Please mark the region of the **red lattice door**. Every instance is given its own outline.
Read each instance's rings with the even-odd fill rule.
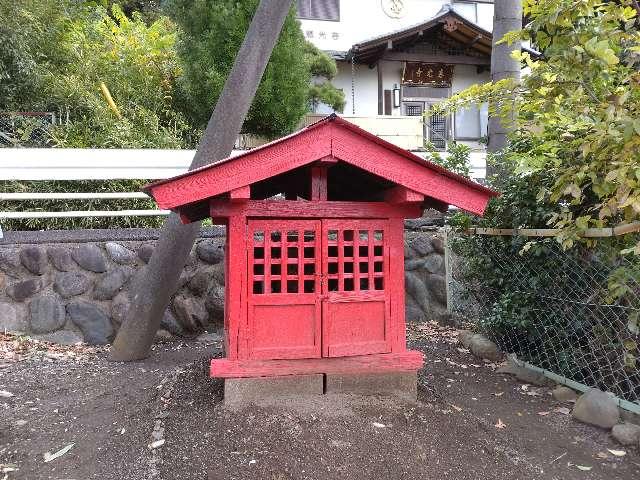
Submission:
[[[323,356],[331,357],[380,353],[391,352],[391,341],[390,300],[388,284],[389,268],[388,220],[324,220],[322,233],[323,283]]]
[[[249,220],[248,225],[248,265],[249,269],[248,300],[248,345],[251,358],[264,359],[316,358],[321,356],[321,314],[320,259],[321,221],[305,220]]]

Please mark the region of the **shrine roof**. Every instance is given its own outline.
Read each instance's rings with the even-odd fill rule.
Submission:
[[[234,190],[251,185],[327,158],[333,158],[393,183],[448,205],[452,205],[475,214],[482,214],[490,198],[498,195],[498,193],[384,140],[336,115],[333,114],[294,133],[243,153],[202,167],[172,178],[149,184],[142,189],[155,198],[160,208],[178,211],[183,207],[224,195]]]

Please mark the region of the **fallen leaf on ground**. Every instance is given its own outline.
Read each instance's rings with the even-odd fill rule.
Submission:
[[[0,390],[0,397],[7,398],[13,397],[14,395],[14,394],[8,391],[4,390]]]
[[[608,459],[609,457],[609,455],[607,453],[603,452],[598,452],[596,455],[597,458],[602,459]]]
[[[499,429],[504,429],[506,426],[506,424],[502,422],[503,421],[499,418],[497,422],[494,426]]]
[[[495,396],[497,397],[500,397],[501,396],[505,393],[503,392],[495,392],[491,394]]]
[[[69,444],[58,451],[52,454],[50,452],[46,452],[44,455],[44,462],[47,463],[67,453],[74,445],[74,443]]]
[[[453,404],[450,404],[451,407],[458,412],[461,412],[462,410],[463,409]]]
[[[383,424],[382,423],[374,422],[373,422],[372,425],[376,428],[384,428],[387,426]]]
[[[622,450],[616,450],[608,449],[608,452],[617,457],[621,457],[626,455],[626,451]]]
[[[593,468],[590,466],[589,466],[576,465],[577,468],[582,471],[589,471]]]
[[[157,440],[153,442],[148,445],[148,448],[153,449],[161,447],[165,443],[165,439],[163,438],[164,439]]]
[[[537,415],[544,416],[548,415],[551,413],[548,411],[542,411],[537,413],[539,414]]]
[[[569,408],[565,407],[558,407],[553,410],[553,411],[557,413],[560,413],[565,415],[569,415],[571,412],[571,410]]]

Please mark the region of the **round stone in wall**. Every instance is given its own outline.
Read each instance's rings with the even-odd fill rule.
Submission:
[[[18,306],[10,303],[0,303],[0,331],[3,332],[18,334],[26,333],[28,329],[27,323],[24,317],[24,312],[20,310]]]
[[[431,240],[432,245],[434,249],[437,253],[443,254],[445,253],[444,242],[442,238],[438,237],[433,237]]]
[[[174,335],[179,336],[184,336],[185,332],[182,326],[175,317],[171,311],[168,308],[165,312],[161,321],[160,327]]]
[[[144,263],[148,263],[153,253],[154,249],[153,245],[147,244],[143,244],[137,251],[138,256]]]
[[[196,252],[198,256],[203,262],[211,264],[216,264],[221,262],[224,258],[224,244],[218,239],[213,240],[204,240],[198,243],[196,247]]]
[[[54,282],[54,290],[64,298],[68,298],[85,293],[91,287],[91,280],[86,275],[79,272],[60,272],[56,274]]]
[[[85,342],[92,345],[103,345],[108,343],[113,336],[114,330],[107,314],[99,307],[91,303],[83,301],[78,301],[69,303],[66,308],[67,314],[72,321],[82,332]]]
[[[46,253],[42,248],[35,246],[28,246],[22,248],[19,255],[22,265],[30,272],[37,275],[41,275],[45,273],[48,265]]]
[[[428,272],[433,273],[444,273],[444,259],[441,255],[433,253],[427,256],[424,260],[423,266]]]
[[[430,253],[434,250],[431,242],[431,238],[424,235],[418,235],[411,241],[410,245],[413,250],[418,254],[422,256],[428,255]]]
[[[51,332],[59,329],[63,327],[65,323],[65,309],[62,303],[56,297],[48,295],[44,295],[34,298],[29,305],[29,326],[31,331],[38,334]]]
[[[73,261],[70,253],[68,249],[63,247],[49,247],[47,251],[49,259],[55,269],[65,272],[69,271],[73,269],[75,265]]]
[[[128,265],[136,263],[136,254],[131,250],[125,247],[120,244],[113,242],[105,242],[105,248],[111,259],[116,263],[123,265]]]
[[[39,278],[33,278],[14,283],[8,286],[6,290],[7,295],[16,301],[21,302],[39,292],[43,287],[43,281]]]
[[[97,246],[93,244],[84,244],[72,250],[72,256],[73,258],[79,266],[86,270],[97,273],[103,273],[107,269],[105,260],[101,249]]]
[[[130,307],[130,302],[125,292],[121,292],[114,298],[111,304],[111,317],[116,326],[119,327],[124,321],[126,317],[128,311]]]
[[[439,303],[446,305],[447,300],[446,287],[446,281],[444,276],[436,274],[428,274],[426,276],[425,283],[427,287],[432,294]]]
[[[120,290],[131,277],[133,274],[133,269],[130,267],[126,267],[122,266],[102,275],[97,281],[94,288],[93,297],[96,300],[110,300],[117,295]]]
[[[20,263],[17,252],[8,250],[0,249],[0,270],[4,272],[8,275],[14,277],[18,277],[21,272]]]
[[[203,305],[194,298],[183,295],[175,296],[173,303],[173,309],[178,320],[183,327],[188,331],[195,332],[201,330],[207,323],[208,315],[206,310]]]
[[[224,318],[225,291],[223,287],[219,286],[213,286],[207,293],[205,300],[205,307],[210,315],[209,322],[222,322]]]

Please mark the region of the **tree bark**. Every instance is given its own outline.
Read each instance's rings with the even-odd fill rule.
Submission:
[[[512,78],[518,82],[520,81],[521,66],[519,61],[511,58],[511,54],[514,50],[518,51],[522,48],[520,42],[497,44],[507,32],[522,29],[522,5],[520,0],[495,0],[494,7],[493,31],[491,65],[491,78],[493,82],[507,78]],[[503,150],[507,144],[507,136],[513,128],[513,117],[502,119],[495,115],[489,118],[488,127],[488,152],[494,153]],[[487,164],[487,177],[495,173]]]
[[[224,159],[230,155],[287,15],[291,6],[291,0],[261,0],[234,63],[199,145],[189,170]],[[200,229],[200,222],[183,225],[176,214],[171,214],[165,222],[154,252],[146,268],[141,270],[134,280],[130,296],[131,304],[125,320],[119,330],[110,352],[110,358],[115,361],[131,361],[146,358],[163,315]]]

